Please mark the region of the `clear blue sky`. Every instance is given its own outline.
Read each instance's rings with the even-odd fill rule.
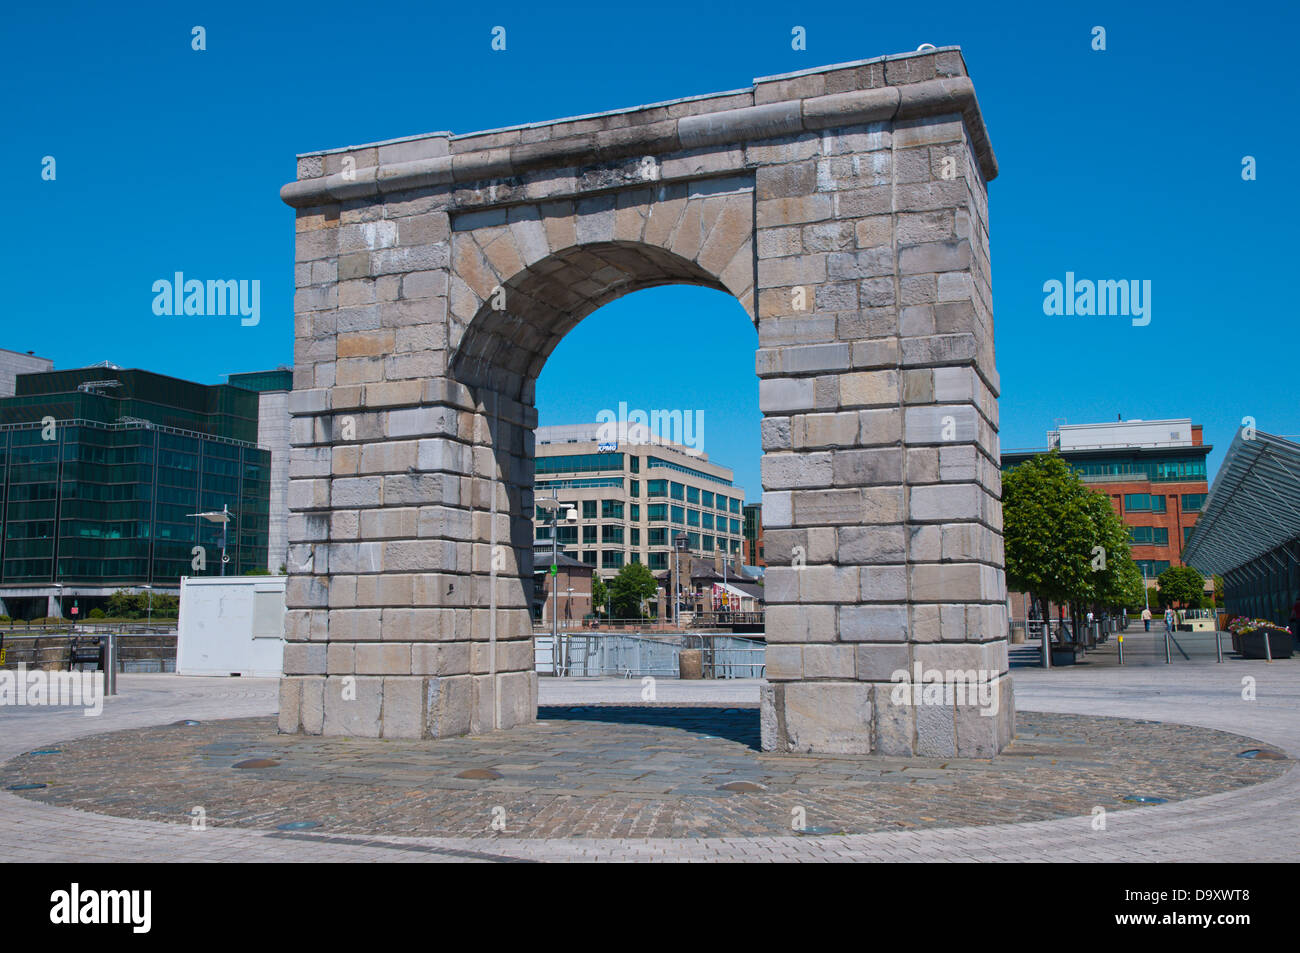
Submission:
[[[1241,418],[1251,414],[1266,432],[1296,434],[1300,351],[1295,309],[1297,105],[1294,4],[1129,3],[917,4],[592,4],[584,9],[537,4],[323,3],[309,6],[267,3],[22,4],[7,9],[0,47],[4,108],[3,348],[35,351],[66,368],[106,359],[202,381],[291,362],[293,214],[276,193],[294,174],[296,153],[440,130],[466,132],[742,87],[758,76],[915,49],[921,43],[962,45],[1002,169],[989,198],[1003,447],[1040,446],[1051,423],[1186,415],[1204,424],[1215,467]],[[670,288],[632,294],[590,317],[564,341],[539,381],[539,407],[545,424],[590,419],[603,407],[706,408],[705,448],[757,499],[759,443],[753,331],[736,302],[706,289]],[[192,276],[261,279],[263,320],[253,329],[228,319],[154,317],[151,282],[180,270]],[[1042,284],[1068,271],[1083,277],[1151,279],[1152,322],[1135,328],[1124,318],[1045,317]],[[190,50],[192,26],[207,28],[207,51]],[[507,52],[489,49],[495,25],[507,27]],[[1245,154],[1258,159],[1258,181],[1240,178]],[[1107,28],[1107,51],[1091,51],[1091,29]],[[790,49],[795,24],[807,28],[807,51]],[[41,158],[57,160],[57,180],[41,181]]]

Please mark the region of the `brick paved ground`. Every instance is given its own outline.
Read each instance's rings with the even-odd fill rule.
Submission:
[[[493,821],[510,837],[738,837],[789,834],[794,824],[836,834],[1029,821],[1138,808],[1122,799],[1136,794],[1173,801],[1213,794],[1276,778],[1288,768],[1283,761],[1241,759],[1238,752],[1258,746],[1248,738],[1208,729],[1119,719],[1042,714],[1021,715],[1017,739],[1005,754],[991,760],[783,756],[760,753],[758,709],[713,707],[543,707],[538,723],[485,736],[425,741],[326,738],[277,734],[273,718],[250,718],[120,731],[22,755],[0,768],[0,786],[46,783],[21,795],[50,804],[117,816],[188,824],[194,806],[203,806],[208,824],[263,829],[310,820],[329,833],[499,838]],[[250,761],[270,764],[239,769]]]
[[[1292,859],[1300,852],[1300,826],[1296,822],[1297,771],[1288,770],[1275,780],[1219,794],[1159,806],[1110,812],[1105,831],[1095,831],[1087,814],[1057,820],[828,836],[558,838],[498,836],[358,838],[318,832],[294,834],[225,828],[197,832],[180,825],[111,817],[43,804],[0,791],[0,857],[7,859],[195,860],[214,859],[311,861],[326,860],[714,859],[778,860],[911,859],[1106,860],[1110,859],[1217,860]],[[1197,724],[1250,736],[1294,754],[1300,753],[1300,666],[1246,662],[1090,672],[1017,672],[1018,705],[1023,709],[1053,709]],[[5,709],[0,759],[77,736],[124,728],[164,724],[186,717],[205,719],[266,715],[274,708],[273,683],[138,676],[123,678],[124,695],[110,701],[103,718],[83,718],[79,712]],[[585,684],[543,682],[545,695],[566,702],[624,697],[639,685],[602,681]],[[671,688],[705,700],[718,689],[703,683]],[[1241,700],[1241,678],[1256,678],[1257,701]],[[723,687],[731,705],[746,686],[732,683]],[[926,792],[940,787],[930,781],[908,785]]]

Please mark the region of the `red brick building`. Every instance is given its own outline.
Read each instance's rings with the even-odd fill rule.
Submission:
[[[1186,419],[1146,421],[1136,420],[1102,424],[1064,425],[1048,434],[1047,449],[1006,451],[1000,456],[1004,471],[1039,454],[1056,448],[1092,489],[1107,496],[1116,512],[1129,528],[1133,557],[1151,585],[1163,569],[1182,564],[1182,553],[1208,496],[1206,459],[1212,447],[1202,441],[1202,427]],[[1012,612],[1019,614],[1019,599],[1012,599]]]

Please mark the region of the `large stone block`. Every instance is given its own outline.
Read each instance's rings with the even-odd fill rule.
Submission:
[[[874,737],[873,708],[874,686],[865,683],[813,682],[802,681],[784,684],[784,704],[785,750],[797,753],[854,754],[872,753]]]
[[[372,738],[380,737],[382,732],[383,688],[383,679],[379,677],[345,676],[324,679],[324,734]]]

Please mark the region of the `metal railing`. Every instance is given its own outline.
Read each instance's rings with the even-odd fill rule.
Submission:
[[[110,632],[124,634],[167,633],[175,634],[177,627],[177,619],[165,619],[152,621],[126,622],[106,622],[97,620],[83,621],[68,620],[54,623],[35,623],[16,620],[0,624],[0,633],[5,635],[23,633],[49,634],[68,633],[105,634]]]
[[[535,667],[539,674],[576,677],[612,676],[629,678],[649,675],[660,678],[678,678],[680,673],[680,653],[685,649],[702,649],[702,678],[762,678],[765,672],[765,644],[756,640],[709,633],[687,633],[679,635],[652,635],[568,630],[560,633],[557,647],[549,633],[534,635]]]
[[[590,631],[681,634],[704,628],[742,627],[748,632],[763,629],[765,612],[721,612],[693,613],[683,609],[681,622],[675,625],[672,621],[663,621],[656,619],[609,619],[602,617],[582,620],[562,618],[558,620],[558,630],[574,632]],[[552,622],[533,620],[533,628],[536,635],[550,634]]]
[[[124,633],[120,631],[88,632],[80,629],[75,633],[60,632],[36,634],[14,634],[6,630],[0,630],[0,667],[11,670],[21,665],[31,669],[61,670],[68,667],[72,657],[74,640],[81,645],[95,638],[100,645],[111,646],[116,662],[116,671],[126,673],[174,673],[176,666],[177,640],[174,632]]]

